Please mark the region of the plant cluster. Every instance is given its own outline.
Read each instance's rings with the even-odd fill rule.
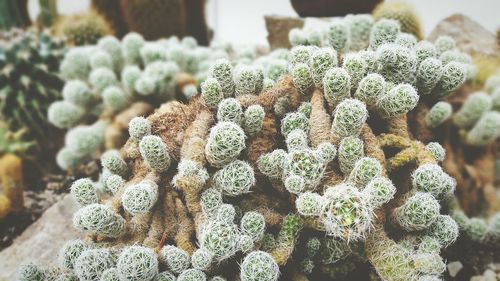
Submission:
[[[171,101],[164,104],[148,117],[135,117],[129,123],[130,138],[120,150],[107,151],[100,159],[103,167],[100,180],[80,179],[72,185],[72,195],[81,208],[73,216],[74,226],[88,235],[86,241],[70,241],[61,251],[60,267],[50,268],[29,264],[21,268],[21,281],[44,276],[49,280],[54,272],[69,274],[80,280],[237,280],[247,281],[304,280],[324,280],[344,277],[368,261],[382,280],[440,280],[446,266],[440,252],[457,240],[462,223],[448,213],[448,202],[454,195],[457,182],[440,165],[449,153],[441,144],[413,138],[414,123],[407,119],[422,104],[435,103],[454,93],[472,74],[473,67],[467,57],[439,40],[433,44],[400,32],[398,21],[383,19],[376,22],[369,16],[351,16],[333,22],[325,32],[294,30],[289,34],[294,47],[290,50],[276,50],[258,58],[241,50],[241,58],[232,62],[226,58],[214,60],[200,87],[201,91],[186,103]],[[147,69],[166,58],[155,49],[144,46],[139,53],[146,68],[133,86],[140,96],[148,86]],[[108,82],[117,85],[118,81],[90,74],[91,89],[104,91]],[[482,233],[483,227],[473,219],[464,219],[470,233]],[[496,216],[487,232],[496,234]],[[114,68],[107,68],[106,72],[113,73]],[[425,117],[418,126],[425,126]]]

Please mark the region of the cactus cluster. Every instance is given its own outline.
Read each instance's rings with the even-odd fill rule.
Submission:
[[[74,168],[84,161],[94,158],[100,154],[104,148],[109,149],[118,148],[124,143],[127,132],[127,124],[133,117],[150,114],[154,104],[168,101],[174,98],[183,99],[192,99],[198,92],[198,84],[201,84],[201,94],[207,101],[214,98],[217,103],[224,97],[222,90],[227,91],[231,86],[226,85],[221,81],[223,89],[215,79],[207,78],[216,71],[217,63],[212,69],[210,64],[218,60],[229,62],[230,55],[226,50],[216,46],[210,47],[199,47],[191,37],[180,40],[174,37],[155,41],[147,41],[138,33],[128,33],[121,41],[111,35],[87,42],[96,44],[70,48],[61,63],[60,72],[66,81],[62,90],[62,100],[53,102],[48,109],[48,120],[56,127],[69,130],[64,148],[58,154],[58,165],[65,170]],[[74,137],[72,131],[93,131],[92,147],[84,151],[70,145],[83,140]],[[220,111],[220,118],[229,120],[234,117],[243,120],[242,113],[237,115],[229,99]],[[150,131],[151,128],[137,128],[141,122],[136,120],[137,124],[131,125],[129,132],[136,139]],[[250,109],[249,115],[249,130],[256,131],[259,127],[260,112],[253,113]],[[154,145],[149,136],[140,147]],[[167,168],[169,160],[163,159],[163,167]],[[232,54],[230,58],[238,58],[239,54]],[[233,66],[229,64],[231,74]]]
[[[39,32],[33,29],[23,31],[15,29],[7,31],[2,31],[0,43],[0,114],[3,121],[7,123],[11,131],[22,129],[28,129],[26,137],[36,140],[39,145],[46,148],[53,146],[54,138],[57,138],[57,132],[49,124],[46,113],[50,104],[60,98],[64,82],[58,74],[59,66],[66,50],[63,40],[51,37],[48,32]]]
[[[85,243],[71,241],[64,249],[62,264],[50,271],[72,273],[82,280],[114,279],[123,280],[239,280],[245,281],[292,280],[328,280],[342,278],[368,263],[382,280],[439,280],[445,268],[441,250],[452,245],[462,227],[443,205],[454,196],[457,181],[440,165],[450,152],[445,145],[412,137],[429,119],[437,126],[450,116],[450,111],[428,118],[419,110],[420,123],[407,121],[423,104],[434,103],[455,91],[465,80],[472,65],[453,49],[446,50],[436,42],[441,52],[454,51],[457,56],[449,62],[448,55],[441,57],[433,43],[416,43],[414,37],[401,33],[398,21],[384,19],[374,22],[370,16],[350,16],[333,22],[326,31],[294,30],[289,34],[294,43],[306,43],[287,50],[276,50],[257,58],[255,52],[239,49],[240,58],[232,62],[227,58],[214,60],[201,81],[200,93],[185,103],[170,100],[147,117],[135,117],[129,123],[130,137],[120,151],[110,150],[101,156],[102,171],[100,181],[78,180],[73,184],[72,195],[81,208],[73,216],[74,226],[88,235]],[[157,45],[146,44],[138,54],[146,68],[131,89],[141,88],[139,95],[154,94],[154,77],[170,70],[157,65],[183,49],[175,48],[166,53]],[[116,57],[110,56],[108,74],[90,79],[93,91],[111,83],[113,87],[120,84],[113,76]],[[473,219],[463,219],[471,234],[496,233],[497,220],[492,221],[490,229]],[[46,269],[29,263],[22,268],[21,274],[45,274]],[[429,65],[437,65],[441,75],[433,76],[426,70],[418,71],[427,59]],[[112,41],[99,44],[106,51],[113,49]],[[190,63],[174,55],[177,64]],[[88,149],[87,142],[75,146]]]

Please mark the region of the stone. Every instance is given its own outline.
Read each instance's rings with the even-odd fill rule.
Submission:
[[[455,262],[451,262],[447,264],[448,271],[451,277],[455,277],[463,267],[462,263],[459,261],[453,261]]]
[[[83,234],[74,229],[72,223],[72,215],[79,207],[75,204],[70,194],[64,196],[61,200],[46,210],[40,218],[26,229],[20,236],[15,239],[12,245],[0,252],[0,280],[17,280],[17,273],[18,267],[22,264],[30,261],[42,265],[56,265],[59,250],[67,240],[83,238]]]
[[[496,35],[486,29],[477,22],[462,14],[454,14],[440,21],[430,34],[427,39],[432,42],[440,36],[443,35],[447,35],[455,39],[459,49],[472,55],[476,54],[490,56],[500,56],[500,48],[498,44]]]
[[[268,32],[267,38],[271,49],[286,48],[291,48],[288,38],[288,34],[291,29],[296,28],[302,28],[304,25],[304,20],[300,18],[294,17],[289,17],[270,15],[265,17],[266,28]]]

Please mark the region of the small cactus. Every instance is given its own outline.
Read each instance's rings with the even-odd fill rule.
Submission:
[[[260,251],[252,252],[245,257],[241,265],[241,270],[240,277],[242,281],[277,281],[280,273],[279,271],[279,267],[271,255],[265,252]]]

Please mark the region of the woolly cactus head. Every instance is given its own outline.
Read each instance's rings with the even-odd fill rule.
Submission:
[[[217,116],[217,120],[220,122],[233,122],[237,124],[241,123],[243,117],[243,113],[242,108],[240,102],[233,98],[229,98],[222,100],[218,105]]]
[[[346,19],[349,25],[350,33],[350,50],[358,51],[367,48],[369,43],[371,29],[374,23],[374,21],[371,15],[360,14],[358,15],[347,15],[345,19]]]
[[[331,68],[337,66],[338,62],[337,52],[333,49],[328,47],[320,48],[321,49],[314,50],[311,59],[311,71],[313,80],[316,87],[321,88],[323,87],[323,79],[327,71]]]
[[[113,175],[109,175],[104,182],[106,191],[111,193],[114,194],[124,186],[125,186],[125,181],[121,176],[111,174]]]
[[[240,228],[243,234],[251,237],[253,241],[257,241],[261,240],[264,235],[266,227],[264,216],[260,213],[251,211],[252,212],[246,212],[243,216],[240,223]]]
[[[417,105],[419,98],[416,89],[412,86],[408,84],[400,84],[392,89],[378,100],[377,105],[380,110],[380,112],[383,116],[388,118],[400,115],[405,114],[413,109]]]
[[[292,76],[294,85],[297,89],[302,95],[307,95],[312,87],[313,85],[313,76],[310,67],[306,64],[302,63],[298,63],[293,66],[292,72]]]
[[[426,145],[426,150],[430,152],[434,157],[434,159],[438,162],[440,162],[444,161],[446,154],[446,152],[444,148],[437,142],[431,142]]]
[[[452,37],[444,35],[440,35],[435,41],[434,44],[438,53],[440,54],[446,51],[452,50],[456,48],[456,43],[454,39]]]
[[[217,211],[216,218],[219,222],[230,224],[233,223],[236,217],[236,210],[234,206],[230,204],[222,204],[218,207]]]
[[[133,94],[135,93],[135,89],[136,83],[141,76],[142,73],[140,68],[138,66],[134,65],[128,65],[123,68],[123,69],[121,73],[121,79],[122,85],[125,91],[129,94]],[[140,84],[139,87],[140,89]]]
[[[78,210],[73,217],[73,223],[76,228],[83,231],[91,231],[89,232],[100,234],[107,237],[115,238],[120,236],[125,229],[125,220],[121,216],[117,214],[110,208],[101,204],[90,204]]]
[[[418,253],[412,257],[413,263],[417,271],[423,274],[441,274],[446,270],[446,265],[438,253]]]
[[[289,31],[288,38],[288,39],[291,45],[294,46],[305,45],[308,43],[306,34],[305,33],[302,29],[297,28],[293,28]]]
[[[410,49],[416,46],[417,42],[417,38],[412,34],[403,32],[403,33],[398,34],[394,42],[394,43],[405,47]]]
[[[235,89],[236,95],[254,94],[258,94],[262,89],[263,85],[264,75],[262,69],[255,67],[241,64],[236,67],[234,71],[233,80],[235,85]]]
[[[158,272],[158,261],[155,253],[150,249],[145,247],[139,246],[132,246],[123,250],[119,257],[116,265],[121,279],[134,281],[145,280],[153,280],[157,276]]]
[[[145,161],[150,168],[156,171],[163,171],[167,170],[170,166],[171,160],[167,148],[165,144],[160,137],[152,135],[148,135],[143,137],[140,142],[139,145],[140,152]]]
[[[107,87],[115,85],[118,83],[118,80],[115,73],[111,69],[103,67],[102,67],[92,70],[89,76],[89,82],[93,88],[98,93],[102,93]]]
[[[309,257],[314,257],[320,250],[321,246],[321,242],[319,238],[315,237],[312,237],[307,241],[306,246],[306,252]]]
[[[375,105],[377,101],[385,92],[386,87],[386,83],[384,77],[377,73],[369,74],[361,80],[356,91],[354,95],[355,98],[365,103],[366,105],[371,106]]]
[[[184,271],[189,268],[190,264],[190,257],[188,253],[181,249],[177,247],[169,245],[165,245],[161,250],[159,254],[159,259],[168,269],[174,273],[180,273]]]
[[[325,167],[323,162],[314,151],[307,148],[303,149],[299,149],[289,152],[284,163],[283,176],[284,183],[288,191],[297,194],[306,191],[315,189],[319,183],[324,171]]]
[[[220,84],[224,97],[229,97],[234,95],[234,90],[235,86],[233,80],[233,68],[231,64],[228,60],[224,59],[219,59],[212,65],[209,71],[209,76],[215,78]]]
[[[316,193],[310,192],[304,192],[299,195],[295,203],[296,207],[298,213],[304,216],[319,216],[321,212],[324,201],[323,197]]]
[[[76,260],[74,267],[74,271],[77,276],[80,280],[99,280],[103,272],[108,269],[113,267],[114,265],[113,257],[109,251],[105,249],[90,249],[83,252]]]
[[[321,211],[320,218],[328,235],[348,241],[362,239],[371,226],[372,212],[368,199],[364,194],[360,192],[354,187],[347,184],[339,184],[339,185],[327,188],[324,195],[325,202]]]
[[[238,125],[232,122],[220,122],[211,128],[207,142],[205,147],[205,151],[208,162],[215,167],[221,167],[231,162],[237,158],[240,153],[245,147],[245,133]]]
[[[434,89],[433,88],[432,94],[439,97],[443,97],[458,89],[465,81],[467,77],[467,71],[466,67],[463,63],[455,62],[450,62],[444,66],[441,77],[438,83]]]
[[[469,96],[464,102],[462,106],[458,112],[454,115],[453,120],[454,124],[461,128],[469,128],[473,126],[479,119],[483,114],[491,109],[492,105],[491,97],[487,94],[482,92],[478,92]]]
[[[364,103],[358,100],[354,99],[347,99],[338,104],[334,112],[334,117],[332,125],[333,132],[342,137],[357,135],[360,133],[362,127],[366,121],[368,117],[368,112]]]
[[[349,53],[344,56],[342,67],[348,72],[350,76],[351,86],[353,89],[357,88],[358,84],[365,75],[368,68],[368,64],[367,63],[360,54],[356,53]]]
[[[281,178],[283,170],[287,156],[287,153],[281,149],[277,149],[269,153],[263,155],[259,158],[257,162],[257,166],[261,173],[271,178],[276,179]]]
[[[403,205],[393,210],[392,217],[393,221],[404,230],[409,231],[423,230],[430,226],[435,221],[439,214],[440,204],[431,194],[423,192],[418,192],[405,200]]]
[[[84,109],[70,102],[66,101],[56,101],[49,106],[48,111],[48,119],[50,123],[59,128],[65,129],[73,127],[83,118],[84,114]]]
[[[40,280],[45,280],[46,275],[44,270],[37,265],[32,262],[28,262],[30,263],[23,264],[20,266],[18,274],[19,278],[20,281],[32,281],[30,280],[36,281]]]
[[[218,104],[224,99],[224,94],[223,94],[221,86],[217,79],[213,78],[207,78],[201,85],[201,95],[206,105],[211,108],[217,108]]]
[[[63,88],[62,93],[64,100],[69,102],[75,105],[84,107],[88,105],[92,102],[95,97],[91,92],[89,88],[85,83],[80,80],[71,80],[66,82]]]
[[[424,61],[429,58],[436,58],[437,56],[437,51],[435,45],[428,41],[425,40],[418,42],[415,46],[414,50],[416,54],[418,62],[420,64]]]
[[[491,111],[484,114],[483,115],[474,126],[466,135],[466,142],[471,145],[480,146],[488,144],[494,141],[500,134],[500,112],[495,111]]]
[[[318,145],[316,151],[317,155],[324,164],[328,163],[334,159],[337,153],[337,149],[333,144],[328,142],[325,142]]]
[[[396,192],[396,188],[390,179],[382,176],[378,176],[370,180],[366,186],[363,192],[367,194],[369,202],[376,208],[377,208],[390,201],[394,196]]]
[[[145,180],[137,184],[128,186],[125,190],[122,197],[122,203],[125,210],[133,215],[148,213],[154,206],[158,198],[158,188],[157,184],[151,181]]]
[[[445,248],[449,246],[454,243],[457,238],[459,234],[459,230],[457,224],[453,218],[447,215],[439,215],[433,223],[429,227],[426,231],[427,235],[434,238],[438,240],[441,246],[441,247]]]
[[[437,84],[442,75],[443,71],[443,66],[441,61],[432,57],[430,57],[421,62],[418,67],[417,72],[417,86],[421,95],[426,95],[430,94],[432,90]]]
[[[117,268],[109,268],[102,273],[100,281],[119,281],[120,279],[119,272]]]
[[[235,225],[231,223],[226,223],[216,220],[209,223],[203,231],[201,238],[201,247],[205,249],[211,253],[216,261],[221,261],[231,256],[238,251],[240,233]]]
[[[213,258],[212,254],[209,252],[203,249],[198,249],[193,253],[191,257],[191,261],[193,268],[200,270],[207,270],[210,266],[212,262]]]
[[[326,71],[325,75],[323,79],[323,85],[325,98],[328,102],[332,104],[336,104],[349,97],[350,93],[351,85],[351,78],[348,72],[343,68],[338,67],[334,67]]]
[[[188,269],[184,271],[177,277],[177,281],[206,281],[206,275],[203,271],[196,269]]]
[[[338,20],[333,22],[330,24],[326,33],[326,38],[330,46],[331,46],[339,53],[343,53],[349,50],[351,37],[350,32],[350,28],[347,22],[342,20]]]
[[[349,181],[356,186],[363,187],[369,182],[376,177],[380,176],[382,172],[382,167],[380,163],[377,159],[369,157],[363,157],[356,162],[349,176]]]
[[[286,139],[286,142],[288,151],[290,151],[298,149],[302,149],[308,147],[308,139],[306,134],[303,130],[299,129],[295,129],[289,133]]]
[[[251,105],[244,111],[243,128],[247,134],[253,135],[259,132],[262,128],[264,120],[265,114],[264,108],[262,106],[258,105]]]
[[[432,128],[434,128],[440,125],[446,121],[451,115],[453,111],[452,106],[448,102],[440,101],[435,104],[429,111],[426,115],[425,118],[426,125]]]
[[[115,111],[119,111],[122,110],[127,107],[130,103],[130,97],[120,88],[116,86],[109,86],[102,92],[102,96],[103,102],[105,107],[109,108]]]
[[[417,58],[414,52],[409,48],[393,43],[395,44],[382,44],[377,50],[377,60],[379,64],[379,68],[378,72],[388,81],[396,84],[403,83],[413,83],[415,80],[415,74],[417,70]]]
[[[471,218],[469,219],[468,219],[465,225],[465,233],[472,241],[479,242],[483,241],[484,238],[487,231],[488,227],[486,223],[483,219],[477,218]]]
[[[102,50],[95,50],[97,51],[91,53],[90,56],[89,61],[91,68],[92,69],[96,69],[102,67],[110,69],[113,69],[113,62],[111,56],[106,52]]]
[[[418,167],[414,172],[412,181],[413,187],[419,191],[426,192],[430,193],[436,197],[440,197],[453,192],[456,184],[455,180],[443,171],[439,165],[435,164],[425,164]]]
[[[129,123],[129,135],[136,140],[139,141],[145,136],[147,136],[151,134],[151,125],[147,119],[143,117],[134,117]]]
[[[90,248],[88,244],[81,240],[70,240],[65,243],[61,249],[59,253],[59,263],[62,267],[70,269],[73,269],[77,258],[81,255],[82,252]]]
[[[209,188],[202,193],[200,199],[200,204],[204,213],[207,214],[213,214],[222,203],[222,193],[218,190],[214,188]]]
[[[374,24],[370,35],[370,47],[373,49],[378,49],[376,48],[385,43],[391,43],[396,40],[397,36],[400,32],[400,25],[398,21],[387,19],[381,19]]]
[[[141,34],[134,32],[130,32],[122,38],[122,45],[121,43],[122,52],[124,59],[127,64],[140,64],[141,61],[140,52],[142,48],[145,44],[145,41]]]
[[[265,252],[261,251],[252,252],[245,257],[241,265],[240,277],[242,281],[277,281],[280,273],[278,264],[276,263],[271,255]]]
[[[123,59],[121,45],[117,38],[113,36],[104,36],[97,42],[97,46],[101,49],[107,52],[110,56],[112,60],[113,64],[113,69],[118,72],[122,67],[123,63]]]
[[[82,80],[86,80],[90,71],[90,66],[89,57],[86,50],[83,48],[71,48],[66,54],[63,61],[61,62],[60,69],[61,75],[67,80],[77,79]]]
[[[252,238],[248,235],[241,235],[238,242],[238,247],[243,253],[247,253],[253,250],[254,248],[254,242]]]
[[[95,184],[93,183],[91,179],[87,178],[83,178],[75,181],[71,186],[71,194],[74,200],[82,206],[92,204],[100,202],[99,201]]]
[[[296,46],[291,49],[289,55],[289,62],[293,65],[299,64],[302,63],[308,65],[309,65],[312,54],[312,48],[309,46]]]
[[[289,133],[296,129],[300,129],[304,131],[304,132],[308,132],[309,130],[309,120],[303,113],[299,112],[291,112],[293,113],[289,113],[282,119],[281,126],[281,132],[283,136],[287,137]]]
[[[156,278],[155,281],[176,281],[176,277],[173,273],[166,271],[159,273]]]
[[[111,173],[123,176],[127,174],[128,170],[127,164],[123,159],[121,156],[119,151],[115,150],[107,150],[101,157],[101,163],[103,167],[104,168],[110,171]]]
[[[339,147],[338,153],[338,157],[340,165],[341,170],[345,173],[349,173],[355,165],[356,161],[364,156],[364,145],[362,140],[356,137],[346,137],[341,140]]]

